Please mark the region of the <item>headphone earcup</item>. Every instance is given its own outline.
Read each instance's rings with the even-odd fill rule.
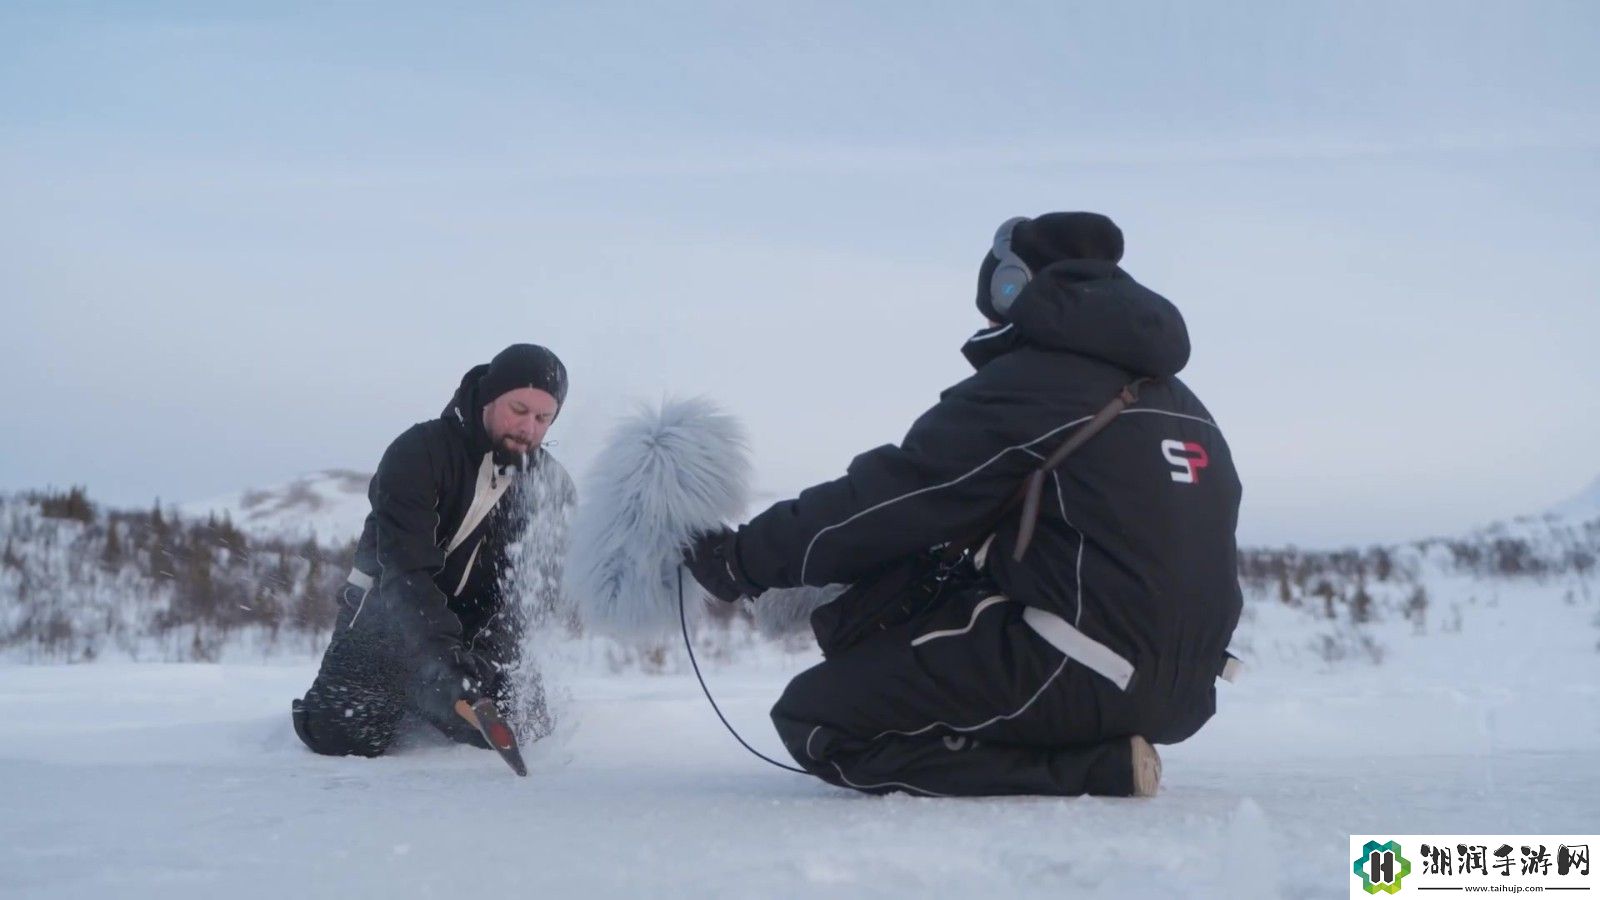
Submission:
[[[990,299],[992,308],[1001,316],[1009,320],[1009,309],[1032,278],[1025,266],[1003,260],[995,269],[990,282]]]

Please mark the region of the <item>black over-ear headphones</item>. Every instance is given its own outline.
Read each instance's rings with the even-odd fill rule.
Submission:
[[[1032,273],[1027,264],[1011,250],[1012,237],[1015,227],[1030,220],[1026,217],[1014,217],[1001,224],[995,234],[991,252],[999,262],[992,275],[989,286],[991,306],[1001,317],[1009,319],[1009,309],[1026,285],[1031,281]]]

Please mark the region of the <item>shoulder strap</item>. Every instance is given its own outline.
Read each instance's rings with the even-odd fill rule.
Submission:
[[[1036,527],[1045,480],[1051,472],[1113,421],[1126,409],[1138,401],[1140,388],[1152,379],[1140,378],[1124,386],[1113,399],[1072,435],[1034,470],[1020,487],[990,518],[982,529],[970,539],[950,544],[941,555],[947,564],[952,564],[968,551],[986,539],[1013,509],[1020,505],[1022,509],[1017,541],[1012,555],[1014,560],[1020,561],[1030,544]]]
[[[1013,552],[1013,560],[1020,561],[1031,541],[1036,526],[1045,478],[1067,458],[1110,424],[1128,407],[1137,402],[1139,389],[1150,379],[1140,378],[1124,386],[1119,393],[1086,424],[1075,433],[1031,474],[1024,487],[1022,510],[1017,542]]]

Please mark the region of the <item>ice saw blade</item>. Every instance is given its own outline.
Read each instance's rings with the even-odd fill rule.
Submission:
[[[455,708],[457,713],[477,730],[518,776],[527,776],[527,770],[514,732],[501,716],[491,700],[484,697],[471,705],[465,700],[458,700]]]

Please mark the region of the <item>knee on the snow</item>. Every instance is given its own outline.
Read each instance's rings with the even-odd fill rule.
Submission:
[[[295,732],[305,746],[320,755],[377,757],[388,748],[393,736],[372,727],[372,723],[333,711],[309,709],[300,701],[294,701],[291,714]]]
[[[793,758],[802,765],[809,768],[818,762],[818,757],[812,755],[811,739],[818,726],[811,716],[801,711],[795,699],[795,680],[788,687],[772,709],[770,714],[777,733]]]

